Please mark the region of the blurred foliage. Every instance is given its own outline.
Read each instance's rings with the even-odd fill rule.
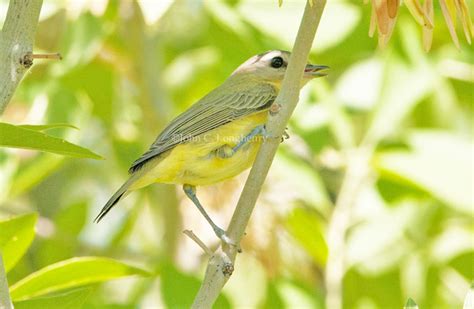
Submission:
[[[64,58],[61,62],[38,61],[18,89],[2,120],[31,135],[45,131],[49,139],[64,139],[91,150],[107,160],[81,159],[17,149],[0,148],[0,216],[6,218],[32,212],[37,213],[0,221],[0,242],[13,292],[32,279],[54,289],[41,291],[35,299],[16,302],[18,308],[52,307],[69,303],[71,308],[100,308],[173,307],[188,306],[198,288],[208,259],[194,243],[180,234],[184,228],[191,229],[207,243],[215,243],[214,235],[197,211],[174,186],[157,185],[132,194],[99,225],[92,224],[93,217],[126,177],[129,164],[143,152],[169,120],[223,81],[243,60],[269,49],[290,49],[302,15],[303,2],[287,0],[279,9],[277,1],[234,0],[230,1],[44,1],[36,40],[36,51],[61,52]],[[344,171],[359,167],[365,175],[350,197],[350,221],[346,232],[344,251],[343,302],[345,308],[402,308],[411,296],[421,308],[460,308],[474,276],[473,155],[472,121],[473,117],[474,50],[461,40],[459,50],[453,45],[448,27],[436,26],[430,53],[423,52],[422,31],[407,10],[399,10],[393,34],[383,51],[368,35],[372,8],[354,0],[328,1],[310,61],[331,66],[330,76],[310,82],[302,92],[300,102],[289,126],[290,138],[281,146],[245,237],[234,273],[215,307],[324,308],[327,255],[335,246],[327,236],[334,208],[350,175]],[[203,201],[221,227],[228,221],[245,178],[245,174],[234,180],[198,190]],[[106,279],[93,278],[105,271],[97,262],[69,274],[83,278],[82,284],[68,285],[68,277],[50,283],[39,275],[81,260],[82,256],[102,256],[122,265]],[[353,167],[355,153],[370,148],[368,164]],[[24,127],[20,124],[37,125],[68,124],[78,128]],[[434,24],[444,25],[443,11],[434,6]],[[145,268],[152,275],[109,280],[131,274],[143,274]],[[0,18],[6,13],[6,1],[0,4]],[[93,284],[92,288],[70,289]],[[114,260],[126,261],[138,268]]]

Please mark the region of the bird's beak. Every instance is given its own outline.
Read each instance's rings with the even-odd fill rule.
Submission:
[[[319,65],[307,64],[305,68],[304,75],[304,77],[311,78],[313,78],[325,76],[328,74],[327,71],[330,68],[327,66],[323,65]]]

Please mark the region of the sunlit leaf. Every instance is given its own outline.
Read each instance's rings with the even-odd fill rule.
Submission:
[[[381,90],[381,96],[378,100],[379,104],[374,110],[374,116],[367,133],[369,140],[378,141],[391,134],[395,134],[397,131],[401,122],[420,101],[425,96],[433,89],[435,76],[423,67],[420,62],[420,67],[411,67],[405,66],[400,60],[392,58],[387,64],[384,73],[385,76]]]
[[[35,233],[34,229],[37,219],[37,214],[29,214],[21,216],[15,217],[6,220],[0,221],[0,252],[2,255],[4,260],[5,268],[7,272],[12,269],[19,260],[24,254],[30,245],[34,237]]]
[[[40,270],[29,275],[15,284],[11,288],[11,296],[14,301],[18,301],[28,299],[71,288],[102,282],[133,275],[146,276],[150,274],[143,270],[112,259],[97,257],[78,257],[50,265]]]
[[[286,224],[287,228],[290,233],[299,243],[314,260],[318,264],[324,266],[326,263],[328,249],[325,238],[325,233],[321,224],[321,219],[313,212],[299,208],[297,208],[287,217]]]
[[[278,294],[282,297],[284,304],[283,308],[304,308],[323,309],[324,307],[322,297],[320,293],[315,293],[315,291],[311,291],[306,289],[294,282],[288,281],[279,281],[276,286]]]
[[[43,131],[51,129],[62,128],[70,128],[78,130],[78,128],[72,125],[64,123],[57,123],[57,124],[37,125],[17,125],[17,127],[37,131]]]
[[[102,157],[85,148],[76,145],[68,142],[62,139],[58,138],[33,130],[5,123],[0,123],[0,146],[18,148],[29,149],[75,157],[82,158],[102,159]]]
[[[376,158],[376,165],[380,172],[388,177],[395,177],[422,188],[454,208],[468,214],[472,214],[472,198],[471,193],[474,186],[471,175],[473,164],[471,156],[474,146],[467,141],[454,135],[436,131],[421,131],[411,134],[408,141],[412,151],[394,151],[381,154]]]
[[[323,182],[318,173],[310,168],[308,168],[308,164],[293,155],[280,152],[275,159],[275,168],[270,172],[275,179],[279,179],[278,183],[275,183],[274,189],[279,190],[286,190],[285,199],[293,200],[298,199],[304,200],[305,202],[314,207],[323,214],[327,214],[330,208],[331,202]]]
[[[82,308],[84,303],[92,292],[92,289],[85,288],[87,289],[79,289],[68,292],[47,297],[40,297],[27,300],[14,302],[15,309],[41,309],[45,308],[52,309],[61,309],[65,308],[70,309],[78,309]]]

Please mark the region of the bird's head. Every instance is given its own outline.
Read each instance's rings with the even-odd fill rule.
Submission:
[[[257,80],[268,82],[279,88],[286,72],[291,52],[278,50],[273,50],[252,57],[237,68],[232,74],[232,76],[252,77]],[[313,78],[327,75],[326,71],[329,67],[322,65],[315,65],[308,63],[305,68],[301,87]]]

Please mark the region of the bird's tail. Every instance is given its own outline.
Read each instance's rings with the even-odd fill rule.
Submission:
[[[100,222],[105,215],[123,198],[131,191],[127,191],[133,183],[134,184],[138,178],[139,178],[137,174],[133,174],[115,193],[108,201],[94,220],[95,224],[96,223]]]

